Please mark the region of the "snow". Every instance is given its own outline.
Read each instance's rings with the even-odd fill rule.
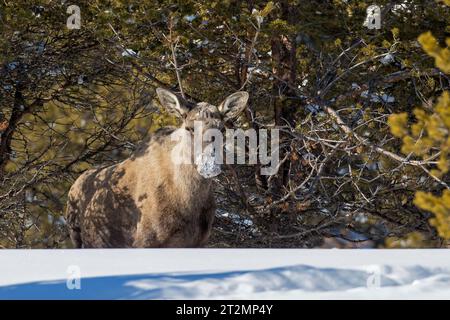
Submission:
[[[10,71],[14,70],[21,64],[18,62],[12,62],[8,64],[7,65],[7,69]]]
[[[369,92],[370,91],[366,90],[361,93],[361,97],[368,99],[370,99],[370,101],[375,102],[391,103],[395,102],[395,97],[388,95],[384,93],[375,93],[369,94]]]
[[[80,250],[0,250],[0,299],[185,299],[409,299],[450,299],[450,250],[393,250],[281,249],[88,249]],[[68,290],[68,271],[79,270],[81,289]]]
[[[417,9],[417,5],[412,5],[412,4],[410,0],[405,0],[400,4],[396,4],[392,7],[391,12],[393,12],[395,15],[399,16],[403,13],[411,13],[412,11]]]
[[[84,83],[85,75],[79,75],[77,80],[77,84],[82,85]]]
[[[209,40],[207,39],[196,39],[194,41],[193,39],[193,44],[194,44],[198,47],[196,48],[201,48],[205,47],[209,44]]]
[[[352,83],[351,88],[354,90],[359,90],[362,88],[356,83]]]
[[[307,104],[306,107],[307,111],[314,114],[319,113],[317,112],[321,109],[320,106],[318,104]]]
[[[197,15],[193,14],[189,14],[191,15],[184,16],[184,19],[189,22],[190,22],[194,21],[197,17]]]
[[[254,225],[253,221],[252,220],[248,218],[244,218],[240,215],[235,213],[228,212],[221,209],[216,209],[216,213],[219,218],[227,218],[231,219],[234,224],[242,226],[246,226],[249,227]],[[256,230],[257,229],[253,230],[256,231]]]
[[[139,55],[133,50],[128,48],[126,49],[124,49],[122,53],[122,57],[135,57]]]
[[[395,60],[394,56],[390,53],[386,54],[388,55],[383,56],[380,60],[380,62],[384,65],[388,65],[394,62],[395,62]]]

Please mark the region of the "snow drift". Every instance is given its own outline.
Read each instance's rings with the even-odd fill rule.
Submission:
[[[6,299],[450,299],[450,250],[444,250],[227,250],[148,250],[7,250],[0,252],[0,299]],[[81,271],[81,290],[68,290],[66,269],[68,265],[78,265]]]

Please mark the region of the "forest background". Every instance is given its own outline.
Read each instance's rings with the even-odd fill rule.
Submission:
[[[229,165],[214,182],[218,207],[209,247],[448,247],[450,235],[449,153],[450,149],[450,49],[450,1],[421,0],[368,2],[347,0],[309,1],[102,1],[19,1],[0,2],[0,248],[63,248],[71,246],[63,217],[67,192],[74,180],[85,170],[117,163],[125,158],[151,133],[163,126],[176,124],[174,118],[164,113],[155,99],[155,88],[163,87],[185,95],[188,100],[218,103],[234,91],[245,90],[250,93],[249,109],[234,125],[241,128],[277,128],[281,130],[281,164],[274,176],[260,176],[260,165]],[[368,6],[373,4],[381,7],[381,30],[364,27]],[[80,28],[70,29],[66,23],[75,11],[67,9],[73,4],[80,8]]]

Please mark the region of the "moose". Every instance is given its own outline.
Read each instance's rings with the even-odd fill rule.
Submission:
[[[206,102],[190,103],[169,90],[158,88],[156,93],[162,106],[169,112],[181,120],[181,126],[160,128],[135,150],[130,157],[119,163],[108,167],[88,170],[81,174],[69,190],[65,217],[69,228],[71,240],[76,248],[120,248],[133,247],[137,248],[194,247],[203,247],[209,238],[215,213],[215,203],[211,179],[200,174],[198,170],[196,161],[178,163],[170,156],[177,145],[181,152],[193,150],[194,122],[201,122],[202,130],[215,129],[222,129],[225,123],[236,119],[245,109],[249,95],[244,91],[239,91],[230,95],[217,107]],[[175,134],[183,139],[177,142],[170,138]]]

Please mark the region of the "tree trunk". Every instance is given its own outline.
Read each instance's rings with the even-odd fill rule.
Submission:
[[[272,71],[275,76],[273,88],[274,104],[273,103],[275,126],[294,125],[294,114],[296,109],[295,100],[296,93],[292,88],[296,87],[297,73],[297,67],[295,34],[278,34],[273,36],[271,41],[272,55]],[[290,4],[289,1],[284,1],[280,2],[281,9],[280,19],[287,21],[289,25],[295,25],[298,15],[298,7]],[[280,167],[277,179],[273,179],[275,184],[270,188],[276,190],[282,186],[286,186],[288,182],[289,164],[289,159]],[[280,159],[283,159],[286,154],[288,147],[280,148]],[[280,145],[286,144],[287,136],[280,133]]]

